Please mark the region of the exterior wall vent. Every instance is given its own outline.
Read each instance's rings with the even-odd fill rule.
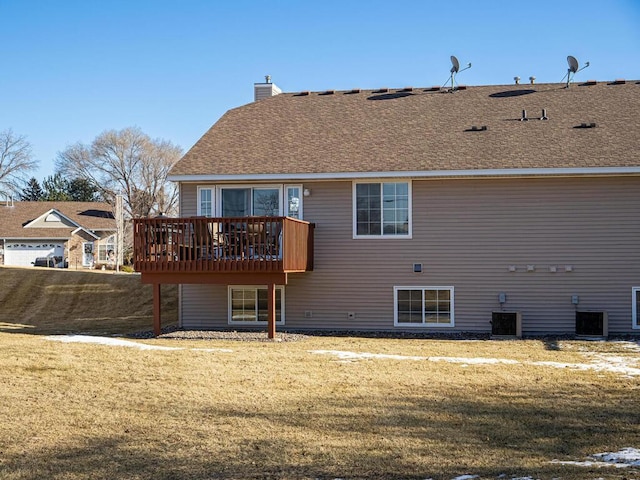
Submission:
[[[587,336],[608,337],[608,317],[607,312],[599,311],[576,311],[576,327],[575,325],[576,335],[583,336]]]
[[[522,337],[522,320],[520,312],[515,312],[499,311],[497,312],[492,312],[491,329],[491,335],[497,337]]]

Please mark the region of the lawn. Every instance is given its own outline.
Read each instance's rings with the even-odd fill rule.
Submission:
[[[309,337],[297,342],[248,342],[159,339],[136,342],[165,349],[128,348],[123,346],[53,341],[49,336],[0,332],[0,479],[210,479],[227,478],[392,479],[449,480],[455,478],[510,479],[640,479],[640,467],[588,466],[593,454],[640,448],[640,345],[632,342],[461,341],[332,337]]]

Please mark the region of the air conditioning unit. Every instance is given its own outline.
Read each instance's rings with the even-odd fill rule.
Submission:
[[[520,312],[496,311],[498,312],[492,312],[491,329],[491,335],[498,337],[522,337],[522,320]]]
[[[576,335],[583,336],[587,336],[608,337],[608,317],[607,312],[599,311],[576,311],[576,324],[575,329]]]

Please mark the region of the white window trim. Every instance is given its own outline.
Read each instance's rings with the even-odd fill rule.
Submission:
[[[455,327],[455,303],[454,286],[394,286],[394,327],[427,328],[451,328]],[[398,290],[450,290],[450,322],[447,324],[424,323],[424,297],[422,307],[423,323],[418,324],[414,323],[402,323],[398,321]]]
[[[268,289],[268,285],[229,285],[228,288],[227,304],[228,314],[228,325],[256,325],[263,326],[268,324],[268,321],[236,321],[232,320],[232,289]],[[285,325],[285,290],[283,285],[276,285],[276,289],[281,291],[281,321],[276,320],[276,325]]]
[[[282,192],[283,210],[283,215],[288,214],[288,188],[298,188],[300,193],[299,200],[299,205],[298,220],[304,220],[303,209],[303,205],[304,189],[302,184],[285,184]]]
[[[412,183],[411,179],[399,178],[397,179],[361,179],[352,181],[352,231],[353,239],[399,239],[412,239]],[[382,233],[379,235],[357,235],[357,210],[356,185],[364,183],[404,183],[405,181],[408,185],[408,234],[404,235],[386,234]]]
[[[116,247],[115,235],[111,235],[99,242],[97,242],[97,252],[93,252],[97,255],[98,262],[105,262],[109,261],[108,255],[108,251],[112,250],[115,255]],[[101,249],[105,255],[104,254],[104,259],[101,258]],[[108,247],[111,246],[111,249]]]
[[[201,190],[211,190],[211,213],[214,217],[216,213],[216,190],[215,186],[207,185],[209,186],[197,186],[197,216],[204,216],[201,210]]]
[[[214,210],[215,216],[220,217],[222,216],[222,190],[225,189],[278,189],[279,193],[279,200],[280,202],[278,216],[283,216],[284,206],[284,202],[283,198],[285,190],[283,184],[225,184],[216,186],[216,194],[215,199],[216,209]]]
[[[636,330],[640,330],[640,318],[637,317],[640,313],[637,308],[637,296],[640,295],[640,287],[632,287],[632,329]]]

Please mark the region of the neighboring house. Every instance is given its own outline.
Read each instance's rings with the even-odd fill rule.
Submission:
[[[462,87],[452,92],[441,87],[285,93],[270,83],[255,85],[257,101],[227,112],[174,167],[169,178],[179,183],[181,219],[149,219],[136,222],[135,261],[143,282],[154,284],[156,333],[160,325],[160,284],[180,283],[180,324],[184,329],[261,328],[305,329],[516,334],[640,334],[640,81],[588,82],[582,83]]]
[[[48,259],[43,265],[76,268],[90,268],[97,264],[113,264],[116,245],[116,223],[110,206],[106,203],[90,202],[8,202],[0,203],[0,265],[25,267],[36,265],[42,266],[44,257]]]

